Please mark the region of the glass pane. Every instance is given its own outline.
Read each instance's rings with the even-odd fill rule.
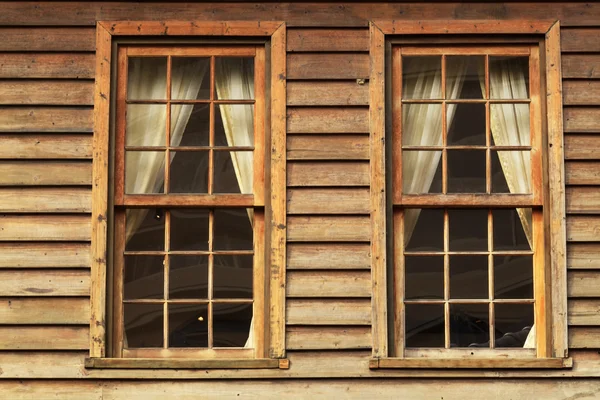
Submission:
[[[208,250],[209,228],[209,210],[205,209],[179,209],[171,211],[171,250]]]
[[[164,251],[164,246],[165,234],[164,211],[161,209],[128,209],[126,213],[126,242],[125,251]]]
[[[167,57],[128,57],[128,72],[127,95],[128,100],[162,100],[166,99]]]
[[[482,146],[486,146],[486,117],[485,104],[472,104],[465,103],[461,104],[447,104],[447,125],[448,129],[447,144],[450,146],[454,145],[469,146],[477,145]]]
[[[405,304],[405,335],[406,347],[444,347],[444,309],[443,305]]]
[[[492,137],[491,136],[492,145],[499,146],[528,146],[531,144],[530,135],[530,127],[529,104],[490,104],[490,122]]]
[[[208,181],[209,151],[174,151],[170,153],[172,158],[170,169],[170,193],[208,193]]]
[[[128,104],[126,112],[126,127],[125,142],[126,146],[165,146],[166,142],[166,105],[160,104]]]
[[[441,104],[403,104],[402,123],[402,145],[407,146],[442,146],[442,108]]]
[[[222,104],[215,108],[215,146],[252,147],[254,142],[254,125],[253,120],[254,110],[254,106],[249,104],[243,105],[239,105]]]
[[[482,87],[480,79],[483,79],[485,75],[485,56],[446,56],[446,99],[482,99]]]
[[[488,243],[487,239],[488,235],[487,231],[488,219],[488,210],[484,209],[448,209],[449,223],[449,247],[450,251],[487,251],[488,247]]]
[[[444,256],[405,256],[405,299],[409,300],[416,299],[444,299]]]
[[[493,160],[498,159],[499,163],[495,165],[496,169],[500,166],[500,171],[496,170],[492,170],[493,176],[503,175],[505,181],[510,193],[520,193],[524,194],[531,193],[531,158],[530,151],[493,151]],[[501,182],[497,190],[505,190]],[[493,187],[493,192],[496,193],[496,188]],[[500,179],[496,178],[497,182]]]
[[[402,56],[402,73],[403,77],[402,90],[402,99],[441,99],[441,56]]]
[[[492,193],[511,193],[503,171],[502,166],[498,157],[498,151],[491,151],[491,165],[492,183],[491,187]]]
[[[416,151],[404,150],[402,153],[403,193],[408,194],[437,193],[441,193],[441,151]]]
[[[493,232],[494,250],[498,251],[503,250],[531,250],[525,231],[531,232],[531,209],[521,209],[521,217],[518,213],[516,209],[498,209],[493,211]],[[526,229],[523,228],[523,223],[525,223]]]
[[[500,299],[533,299],[533,257],[530,255],[521,255],[517,256],[511,255],[501,256],[503,255],[494,255],[494,297]]]
[[[254,257],[251,255],[214,255],[214,260],[213,277],[214,281],[213,294],[215,298],[242,298],[253,299],[253,261]]]
[[[404,229],[405,251],[443,251],[443,239],[444,211],[441,209],[406,209],[404,217]]]
[[[209,327],[208,306],[205,304],[169,304],[168,308],[169,312],[169,347],[208,347],[208,331]]]
[[[127,348],[134,348],[163,347],[163,304],[124,304],[124,335],[126,339],[125,343]]]
[[[527,56],[489,56],[490,80],[490,99],[525,99],[529,97],[529,61]]]
[[[126,151],[125,156],[125,194],[144,194],[163,193],[164,189],[164,177],[165,155],[165,151]]]
[[[171,98],[181,100],[210,99],[210,58],[206,57],[172,57],[172,67]]]
[[[450,337],[451,347],[489,347],[489,308],[488,304],[450,304]]]
[[[178,104],[174,104],[171,110],[171,146],[209,146],[210,119],[210,104],[188,104],[184,105]]]
[[[496,348],[513,347],[522,348],[533,325],[534,321],[534,315],[533,304],[495,304],[495,324]]]
[[[231,99],[237,100],[250,99],[254,99],[254,57],[215,57],[215,84],[218,100]]]
[[[222,151],[214,151],[214,193],[238,193],[251,194],[253,191],[253,151],[238,151],[234,152]]]
[[[214,250],[253,250],[253,232],[251,220],[252,210],[243,208],[235,209],[215,209],[214,226],[214,235],[213,239]],[[249,216],[249,210],[251,211]]]
[[[450,282],[450,297],[453,299],[488,299],[488,284],[488,257],[484,255],[451,255],[449,260]]]
[[[170,260],[169,281],[169,299],[208,299],[208,256],[204,255],[183,256],[181,255],[171,255],[169,259]]]
[[[252,317],[253,315],[252,304],[245,304],[230,303],[226,304],[213,304],[214,336],[214,347],[244,347],[249,336]]]
[[[447,154],[448,171],[447,188],[448,193],[486,193],[486,150],[449,150]]]
[[[164,256],[124,256],[124,274],[123,278],[124,284],[124,299],[128,300],[139,299],[164,298]]]

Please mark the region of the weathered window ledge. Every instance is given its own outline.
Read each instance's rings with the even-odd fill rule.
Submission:
[[[206,359],[202,360],[194,359],[171,359],[149,358],[85,358],[85,368],[125,369],[273,369],[277,368],[282,369],[289,369],[289,359]]]
[[[369,369],[409,369],[413,368],[434,369],[450,369],[454,368],[461,369],[549,369],[572,368],[573,364],[572,358],[541,358],[519,359],[438,359],[416,358],[388,358],[376,359],[369,359]]]

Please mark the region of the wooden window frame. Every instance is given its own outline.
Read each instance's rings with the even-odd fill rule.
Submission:
[[[373,347],[370,369],[388,368],[563,368],[572,366],[572,361],[568,358],[567,327],[565,193],[564,181],[561,66],[560,61],[560,26],[558,21],[373,21],[370,25],[370,50],[371,60],[370,83],[371,191],[372,243],[373,324],[372,329]],[[388,325],[393,319],[388,316],[388,272],[388,251],[391,258],[394,253],[387,241],[386,229],[393,230],[388,220],[389,200],[386,191],[386,169],[391,169],[391,163],[386,163],[386,101],[390,102],[389,93],[386,99],[386,79],[389,85],[392,80],[391,71],[386,72],[386,60],[391,59],[391,45],[394,41],[436,45],[463,43],[473,44],[494,42],[504,44],[513,42],[538,43],[540,51],[540,68],[545,80],[541,87],[547,93],[539,96],[542,110],[541,121],[544,140],[543,144],[545,177],[544,214],[544,236],[546,245],[544,269],[545,285],[535,290],[545,292],[546,307],[543,313],[546,335],[541,335],[542,344],[530,358],[520,358],[509,351],[471,351],[433,352],[412,357],[394,356],[389,347]]]
[[[262,22],[170,21],[120,21],[110,22],[100,21],[96,27],[96,79],[94,103],[93,169],[92,188],[92,208],[90,353],[85,365],[92,368],[288,368],[288,362],[285,358],[285,285],[286,191],[285,135],[286,125],[286,28],[284,22],[266,21]],[[107,312],[107,281],[110,251],[109,246],[109,225],[111,221],[111,141],[114,107],[115,90],[114,83],[115,76],[114,67],[119,42],[126,43],[132,41],[149,41],[169,46],[184,42],[223,44],[244,42],[265,43],[267,55],[266,72],[269,78],[267,113],[263,121],[269,138],[264,147],[267,193],[258,190],[254,199],[254,206],[265,206],[265,239],[264,244],[267,263],[263,269],[265,274],[264,319],[265,341],[261,354],[255,354],[253,358],[215,358],[210,355],[203,359],[147,358],[111,358],[107,351],[107,318],[112,318]],[[177,196],[184,202],[186,196]]]

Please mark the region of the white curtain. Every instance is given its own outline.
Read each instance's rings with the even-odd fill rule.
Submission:
[[[423,146],[442,145],[442,123],[441,106],[436,104],[404,104],[402,110],[402,140],[404,145]],[[403,69],[404,82],[403,91],[405,99],[441,99],[441,66],[439,57],[422,57],[423,62],[407,64]],[[441,151],[404,151],[402,155],[403,173],[403,193],[427,193],[430,188],[441,158]],[[446,98],[458,98],[463,86],[466,70],[466,62],[457,62],[453,69],[447,71]],[[409,243],[420,213],[420,209],[404,209],[404,237],[405,245]],[[456,104],[447,104],[447,127],[451,125],[456,108]]]

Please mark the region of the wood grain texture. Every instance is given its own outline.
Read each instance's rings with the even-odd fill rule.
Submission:
[[[90,275],[89,270],[57,269],[50,270],[46,269],[42,270],[26,269],[28,270],[0,270],[0,293],[4,296],[41,296],[45,297],[52,296],[88,296],[90,288]]]
[[[92,109],[88,108],[58,108],[38,107],[34,108],[14,107],[2,107],[0,110],[0,132],[92,132]]]
[[[287,240],[290,242],[333,242],[356,241],[369,241],[370,237],[370,220],[368,216],[290,216],[288,219],[288,229]]]
[[[0,80],[0,105],[93,105],[93,81],[89,80]]]
[[[287,292],[288,298],[298,297],[321,298],[333,297],[346,298],[354,298],[359,297],[370,298],[371,294],[371,280],[369,271],[325,271],[313,270],[299,271],[288,271]]]
[[[600,55],[596,54],[587,54],[583,55],[579,54],[564,54],[562,57],[562,64],[563,78],[594,79],[600,79]]]
[[[286,329],[286,337],[289,350],[331,350],[354,349],[367,349],[371,348],[371,329],[367,326],[330,327],[317,326],[313,327],[307,326],[300,327],[288,326]]]
[[[0,142],[3,144],[0,147],[0,159],[91,159],[92,155],[92,135],[86,134],[0,134]]]
[[[320,187],[324,186],[331,187],[358,186],[368,186],[370,181],[369,174],[369,162],[288,162],[288,168],[287,185],[291,187],[309,186]]]
[[[345,270],[360,269],[369,269],[371,260],[370,253],[370,248],[368,244],[352,243],[348,244],[338,243],[323,243],[319,244],[305,243],[289,243],[287,247],[288,254],[287,261],[287,268],[290,270],[301,270],[324,269],[330,270],[337,269]]]
[[[600,283],[600,275],[594,271],[589,271],[569,270],[567,275],[568,279],[568,297],[600,297],[598,290]]]
[[[600,35],[600,29],[597,27],[590,27],[586,28],[577,28],[563,29],[561,32],[561,52],[600,52],[600,42],[597,40]]]
[[[364,106],[368,105],[368,97],[369,83],[360,81],[353,80],[351,81],[289,81],[287,87],[287,102],[288,106],[341,106],[345,105],[356,106]]]
[[[5,26],[0,28],[0,36],[4,39],[0,43],[0,51],[4,52],[9,51],[13,51],[17,52],[21,51],[41,51],[45,52],[56,51],[66,51],[70,52],[81,51],[85,51],[90,52],[95,50],[95,30],[91,27],[9,27]]]
[[[288,37],[287,52],[328,52],[343,51],[347,52],[358,51],[364,52],[369,50],[369,32],[365,29],[331,29],[323,28],[319,29],[305,28],[288,29]]]
[[[369,214],[369,207],[368,207],[370,192],[368,188],[336,188],[332,189],[326,188],[299,188],[287,190],[287,201],[288,205],[287,210],[288,214]]]
[[[568,301],[568,321],[569,325],[580,325],[587,326],[600,325],[600,299],[574,299]]]
[[[567,161],[565,164],[565,177],[567,185],[600,185],[600,162],[586,161]]]
[[[600,244],[596,243],[570,243],[567,247],[567,267],[570,269],[600,269]]]
[[[0,209],[6,213],[89,213],[91,210],[91,191],[86,188],[0,188]]]
[[[568,337],[570,348],[579,349],[596,349],[600,348],[600,327],[580,327],[574,326],[569,328],[569,333]]]
[[[56,325],[84,325],[89,323],[89,309],[90,303],[87,297],[77,297],[73,298],[4,298],[0,299],[0,324],[37,325],[55,324]]]
[[[370,299],[341,299],[337,300],[329,299],[288,299],[286,306],[286,323],[289,325],[369,325],[371,322],[371,300]]]
[[[565,137],[565,160],[575,160],[579,159],[586,160],[596,160],[600,159],[600,135],[594,134],[567,134]]]
[[[0,326],[0,350],[83,350],[88,348],[89,340],[89,327],[49,326]]]
[[[287,160],[369,160],[369,139],[368,135],[337,135],[289,135],[287,139]]]
[[[564,107],[564,132],[575,133],[600,132],[600,108],[584,107]]]
[[[319,108],[314,107],[298,108],[287,107],[287,129],[289,134],[300,133],[368,133],[368,108],[359,107]]]
[[[563,83],[563,101],[565,105],[600,105],[600,81],[588,80],[565,80]]]
[[[566,192],[566,205],[567,213],[578,214],[600,214],[600,190],[596,187],[567,187]]]
[[[94,60],[95,58],[93,53],[0,53],[0,78],[14,78],[23,79],[38,78],[61,79],[94,79]]]
[[[596,242],[600,241],[600,216],[580,216],[572,215],[567,218],[567,240],[574,242],[582,242],[586,241],[591,242]]]
[[[90,215],[13,215],[0,214],[0,241],[90,241],[91,220]]]
[[[369,71],[369,58],[368,53],[289,53],[287,57],[288,67],[288,79],[328,80],[335,79],[368,79]]]
[[[57,161],[3,161],[0,165],[0,186],[54,186],[67,185],[72,186],[91,185],[91,164],[87,161],[69,161],[65,162]]]
[[[89,244],[83,243],[8,243],[0,243],[0,268],[89,268],[90,259],[89,248]]]

